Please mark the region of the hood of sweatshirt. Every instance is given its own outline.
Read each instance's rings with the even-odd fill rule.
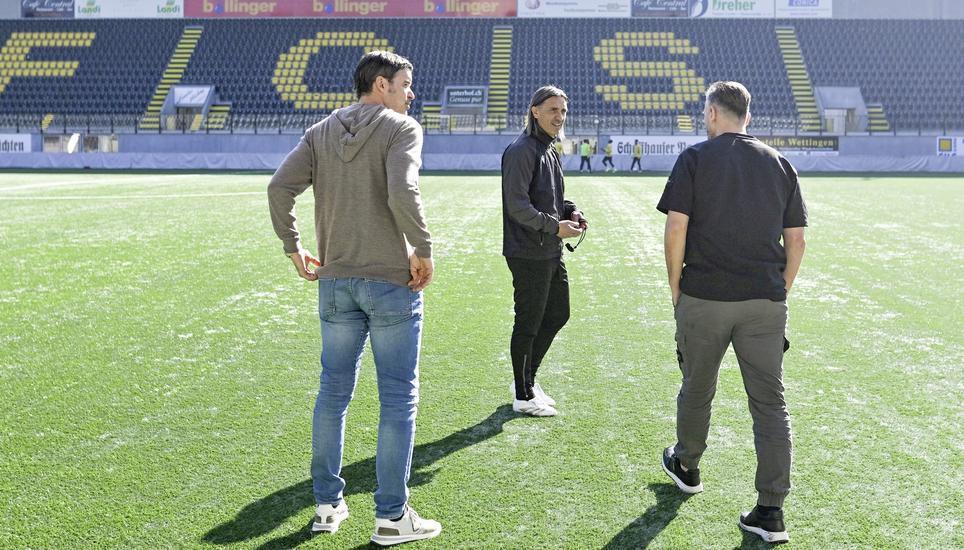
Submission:
[[[393,112],[381,105],[356,103],[348,107],[337,110],[331,115],[336,122],[335,131],[341,133],[335,150],[343,161],[349,162],[353,159],[372,136],[382,121],[390,117]]]

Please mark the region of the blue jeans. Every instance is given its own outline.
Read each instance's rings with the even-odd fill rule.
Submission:
[[[322,343],[320,387],[314,410],[311,472],[316,503],[336,505],[342,500],[346,481],[340,476],[344,443],[346,413],[355,388],[365,342],[369,335],[377,373],[380,413],[376,457],[377,490],[374,495],[376,517],[393,519],[402,515],[409,495],[407,484],[410,474],[419,393],[418,368],[423,312],[422,293],[388,282],[358,278],[319,279],[319,309]]]

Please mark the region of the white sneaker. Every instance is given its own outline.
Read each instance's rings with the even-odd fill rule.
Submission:
[[[406,505],[405,514],[397,521],[375,518],[375,531],[370,540],[375,544],[381,546],[390,546],[420,540],[433,538],[439,535],[442,529],[440,523],[433,520],[421,518],[411,507]]]
[[[510,382],[509,389],[510,394],[512,399],[515,400],[516,398],[515,384],[514,382]]]
[[[545,393],[539,384],[536,383],[533,388],[534,398],[539,401],[552,407],[556,406],[556,401]],[[515,384],[510,382],[509,391],[514,401],[515,399]]]
[[[555,416],[559,413],[555,408],[537,399],[534,399],[526,401],[515,399],[513,402],[513,409],[515,412],[537,417],[548,417]]]
[[[556,401],[545,393],[539,384],[535,383],[533,390],[536,399],[552,407],[556,406]]]
[[[333,506],[326,504],[322,504],[317,506],[314,519],[310,529],[312,534],[323,532],[331,533],[335,533],[338,529],[341,522],[349,517],[349,511],[346,503],[342,500],[337,506]]]

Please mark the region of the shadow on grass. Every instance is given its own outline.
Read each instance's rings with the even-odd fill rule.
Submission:
[[[605,546],[603,550],[640,549],[646,548],[656,536],[658,536],[677,515],[680,507],[691,495],[683,493],[672,483],[650,483],[647,488],[656,496],[657,502],[646,510],[644,514],[628,525]]]
[[[306,479],[249,504],[239,511],[233,519],[217,526],[203,536],[202,542],[224,545],[250,540],[267,534],[298,513],[313,508],[314,502],[311,479]],[[433,469],[429,467],[439,460],[462,449],[486,440],[501,433],[505,422],[518,417],[509,405],[502,405],[483,421],[433,442],[416,446],[413,453],[412,472],[409,483],[410,488],[431,482],[439,468]],[[373,457],[343,467],[341,475],[346,481],[345,496],[361,493],[373,493],[376,488],[375,458]],[[306,528],[269,541],[261,545],[261,549],[275,549],[294,548],[311,538]],[[366,544],[358,548],[367,548]]]
[[[743,539],[741,545],[734,547],[734,550],[763,550],[775,548],[779,548],[783,544],[774,544],[763,541],[758,535],[741,530]]]

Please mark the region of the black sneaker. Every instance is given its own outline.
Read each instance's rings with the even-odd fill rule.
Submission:
[[[742,530],[758,535],[765,541],[771,543],[783,543],[789,540],[788,534],[786,530],[783,518],[783,511],[779,508],[766,511],[762,511],[759,506],[755,506],[751,512],[741,514],[739,526]]]
[[[662,460],[662,468],[675,483],[680,490],[689,494],[695,494],[703,491],[703,487],[701,482],[699,469],[683,470],[678,459],[674,454],[674,447],[666,447],[663,453]]]

